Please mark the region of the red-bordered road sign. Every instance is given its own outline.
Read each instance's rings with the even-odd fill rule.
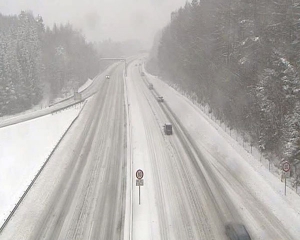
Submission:
[[[136,171],[136,178],[141,179],[143,178],[144,174],[142,170],[140,169]]]
[[[290,171],[290,163],[286,161],[286,162],[283,163],[282,168],[284,172],[286,172]]]

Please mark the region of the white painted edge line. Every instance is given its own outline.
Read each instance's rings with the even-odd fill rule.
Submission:
[[[93,228],[94,228],[94,221],[92,221],[92,224],[90,228],[89,235],[89,240],[91,240]]]
[[[19,199],[17,203],[16,202],[14,207],[10,212],[10,213],[6,218],[2,224],[2,226],[0,223],[0,235],[6,226],[15,213],[22,202],[32,187],[35,182],[42,172],[50,160],[52,156],[61,142],[64,138],[67,133],[74,124],[77,119],[78,119],[84,108],[86,104],[87,100],[85,100],[81,102],[84,102],[83,105],[80,110],[77,114],[76,116],[71,122],[67,128],[57,142],[46,159],[43,163],[41,167],[35,175],[31,182]],[[75,105],[79,103],[74,104]]]
[[[127,150],[127,159],[126,157],[127,162],[127,166],[126,187],[126,201],[125,210],[124,231],[124,240],[132,240],[132,233],[133,213],[133,209],[132,194],[133,196],[132,188],[133,184],[132,175],[132,151],[131,140],[132,142],[131,133],[131,126],[129,104],[128,100],[127,87],[127,80],[125,74],[125,70],[123,71],[124,91],[125,106],[126,112],[126,116],[127,140],[127,144],[126,142]]]

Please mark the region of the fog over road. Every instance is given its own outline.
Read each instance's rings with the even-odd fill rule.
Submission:
[[[0,239],[34,239],[38,240],[45,239],[120,239],[124,215],[125,177],[126,164],[124,156],[125,121],[124,116],[123,65],[120,65],[116,71],[112,74],[111,79],[101,81],[98,92],[87,104],[80,117],[61,144],[45,169],[19,208],[11,221],[0,236]]]
[[[145,184],[142,188],[143,206],[139,206],[137,200],[138,188],[133,185],[133,239],[227,239],[224,225],[230,222],[241,222],[248,226],[254,239],[295,239],[286,228],[274,214],[267,204],[254,194],[252,189],[245,181],[245,175],[239,174],[238,170],[228,166],[225,155],[209,149],[204,142],[198,141],[199,137],[196,132],[190,132],[182,120],[189,113],[190,109],[176,109],[175,94],[158,79],[139,76],[142,70],[136,62],[129,66],[129,76],[127,80],[132,129],[132,148],[133,154],[132,161],[134,170],[141,168],[145,171]],[[167,122],[172,122],[174,130],[173,135],[168,136],[164,134],[162,126]],[[165,97],[165,102],[159,103],[156,98],[161,95]],[[154,91],[148,88],[149,83],[154,84]],[[185,100],[177,94],[178,99]],[[203,121],[203,117],[199,116],[199,120]]]
[[[174,129],[173,135],[168,136],[164,135],[162,127],[163,124],[170,121],[161,108],[164,103],[158,103],[140,76],[138,67],[133,65],[129,68],[128,89],[128,93],[130,105],[131,115],[133,151],[133,169],[143,168],[145,175],[145,185],[142,189],[142,206],[138,206],[137,195],[137,188],[133,186],[134,190],[133,223],[133,239],[214,239],[213,230],[219,235],[218,231],[212,224],[212,218],[215,214],[214,209],[210,212],[206,211],[210,208],[210,203],[205,201],[206,195],[199,182],[194,182],[197,178],[197,173],[190,160],[184,145],[180,141],[177,128]],[[217,221],[214,225],[218,225],[218,218]]]
[[[124,233],[130,231],[133,240],[142,239],[225,239],[224,224],[230,221],[247,221],[245,225],[252,226],[252,235],[262,239],[293,239],[285,227],[260,199],[251,193],[251,189],[243,181],[243,176],[237,175],[233,169],[228,168],[219,152],[210,152],[181,121],[182,113],[178,112],[170,102],[172,93],[158,80],[151,80],[154,85],[154,91],[147,88],[149,79],[140,75],[141,68],[139,64],[142,60],[137,60],[129,65],[127,79],[123,80],[123,63],[112,72],[110,79],[103,79],[97,83],[98,92],[90,98],[80,116],[68,133],[36,182],[0,236],[0,240],[31,239],[41,240],[72,239],[124,239]],[[143,169],[145,174],[141,197],[141,205],[138,204],[138,189],[135,185],[135,174],[136,169]],[[165,122],[172,122],[174,129],[173,135],[165,135],[162,127]],[[166,101],[160,104],[155,97],[164,92]],[[126,196],[126,188],[132,190],[132,196]],[[124,90],[128,98],[124,99]],[[126,199],[130,207],[126,208]]]

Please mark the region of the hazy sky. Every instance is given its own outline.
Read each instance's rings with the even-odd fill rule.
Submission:
[[[117,41],[121,41],[129,39],[140,39],[146,42],[148,45],[152,43],[153,36],[157,30],[163,27],[170,19],[170,13],[185,4],[186,0],[0,0],[0,12],[3,14],[18,14],[22,10],[31,10],[35,15],[39,14],[43,17],[45,24],[52,26],[53,22],[62,23],[69,22],[77,28],[81,28],[88,40],[101,40],[109,38]]]

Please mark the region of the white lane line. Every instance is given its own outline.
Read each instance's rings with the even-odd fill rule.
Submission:
[[[92,233],[94,225],[94,221],[92,221],[92,223],[89,234],[89,238],[87,239],[91,240]]]
[[[104,169],[106,168],[102,167],[101,166],[100,173],[100,183],[104,182],[103,181],[104,175]]]
[[[125,75],[125,72],[123,71],[124,93],[125,107],[126,111],[126,115],[127,141],[127,155],[126,160],[127,158],[126,181],[126,205],[125,210],[124,231],[124,239],[122,240],[132,240],[132,236],[133,228],[132,226],[133,222],[133,209],[132,194],[133,196],[132,188],[133,184],[132,180],[132,145],[131,140],[132,142],[131,131],[131,121],[130,106],[128,94],[128,90],[127,79]]]

